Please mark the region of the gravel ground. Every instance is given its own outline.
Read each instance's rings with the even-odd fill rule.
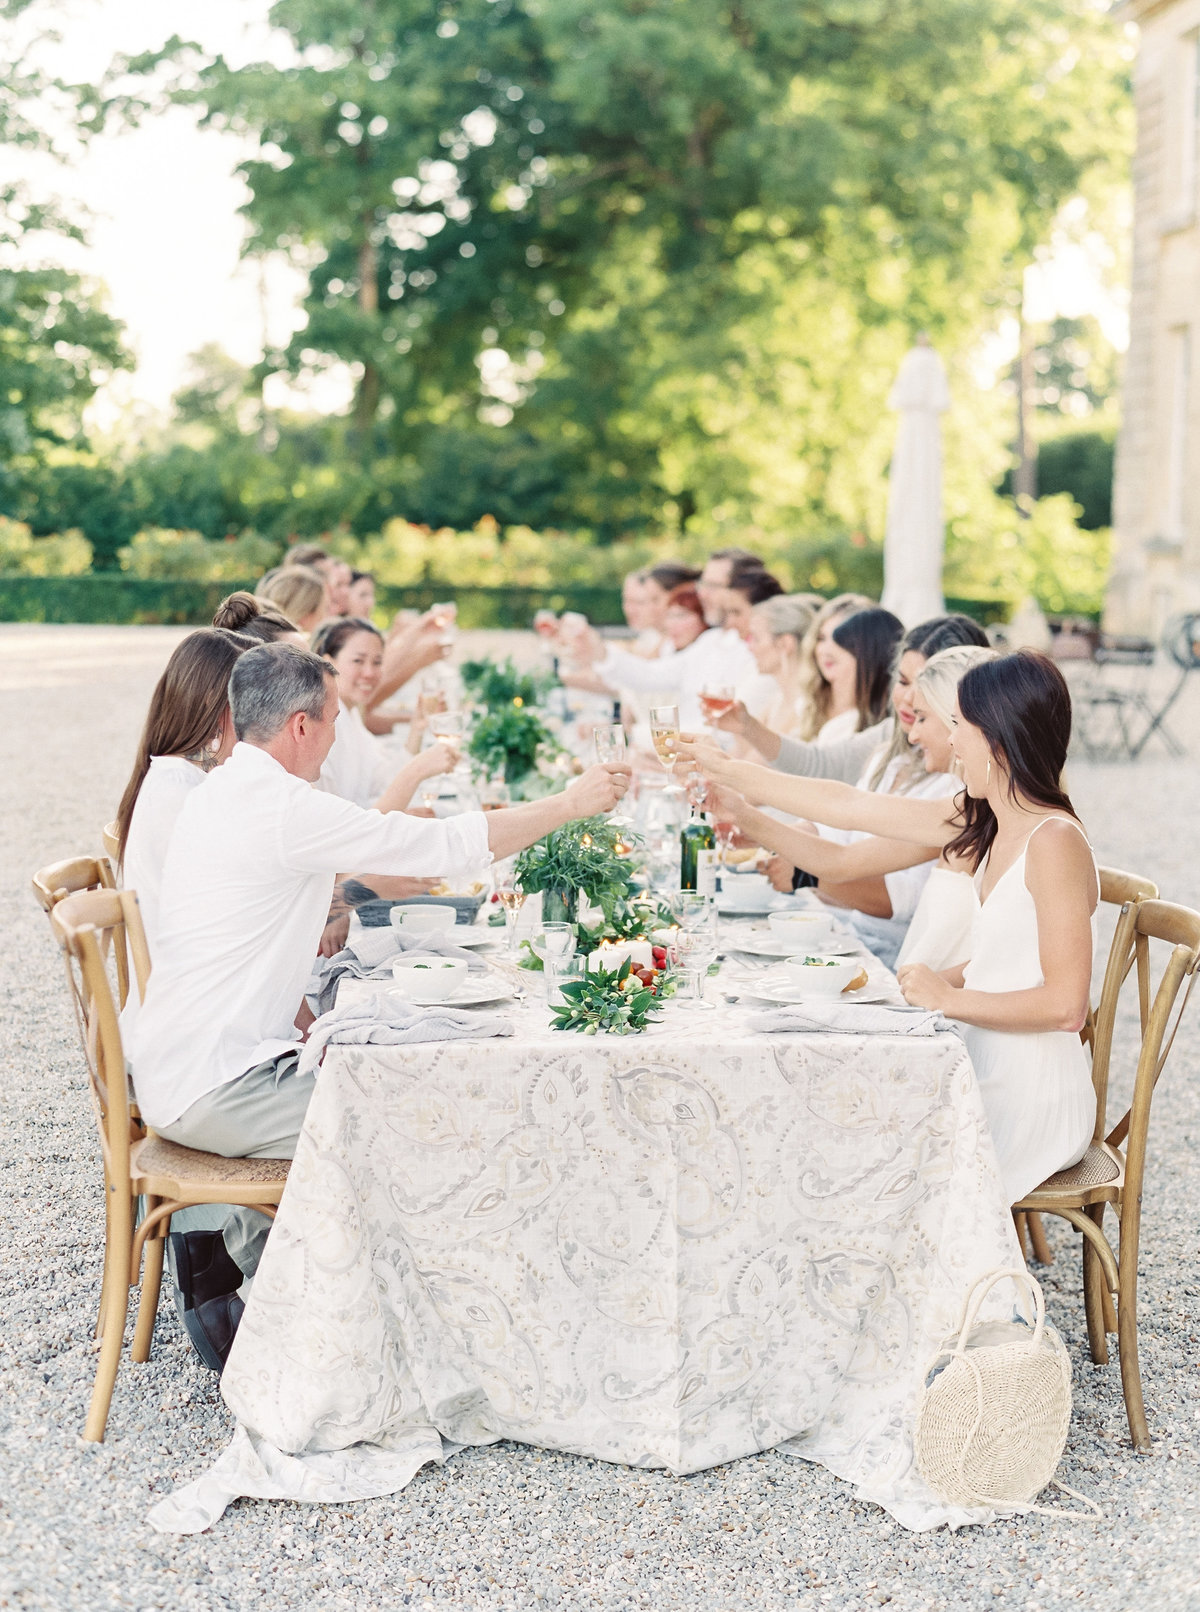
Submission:
[[[1200,1008],[1190,1014],[1156,1106],[1143,1242],[1142,1349],[1153,1453],[1135,1458],[1128,1443],[1117,1367],[1087,1362],[1073,1234],[1061,1223],[1050,1226],[1057,1262],[1043,1274],[1051,1311],[1075,1358],[1075,1413],[1062,1478],[1102,1504],[1106,1520],[1093,1524],[1033,1517],[983,1530],[912,1536],[824,1472],[768,1454],[681,1480],[508,1445],[466,1453],[444,1469],[426,1469],[401,1495],[339,1508],[240,1501],[210,1535],[181,1539],[156,1535],[143,1520],[150,1502],[207,1466],[231,1431],[214,1379],[189,1352],[168,1301],[161,1308],[152,1362],[122,1366],[105,1445],[79,1441],[95,1361],[90,1342],[102,1252],[100,1185],[75,1033],[45,922],[28,892],[28,876],[39,864],[94,848],[119,796],[150,687],[179,634],[170,628],[0,627],[0,688],[8,755],[1,779],[5,844],[0,915],[10,939],[3,983],[0,1144],[8,1187],[0,1212],[0,1607],[53,1609],[515,1607],[699,1609],[869,1607],[917,1608],[1200,1607],[1200,1406],[1195,1367],[1200,1339],[1200,1281],[1196,1238],[1200,1192]],[[1200,783],[1200,762],[1153,759],[1134,767],[1075,765],[1072,786],[1102,858],[1152,875],[1172,898],[1200,905],[1193,806]],[[1200,753],[1196,702],[1176,723]]]

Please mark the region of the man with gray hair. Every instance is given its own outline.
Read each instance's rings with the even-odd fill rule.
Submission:
[[[307,650],[276,642],[241,655],[230,679],[230,704],[237,742],[228,760],[192,791],[179,816],[163,866],[159,928],[153,969],[129,1049],[134,1086],[145,1122],[171,1141],[231,1157],[292,1157],[315,1078],[296,1074],[301,1035],[296,1022],[338,873],[351,868],[391,875],[469,875],[571,820],[610,811],[628,787],[629,769],[617,763],[591,767],[558,795],[499,811],[469,813],[444,821],[367,810],[312,787],[332,744],[338,703],[333,667]],[[237,1213],[221,1238],[197,1232],[171,1238],[171,1254],[189,1333],[206,1363],[220,1369],[242,1310],[235,1289],[255,1270],[265,1233],[264,1217]]]

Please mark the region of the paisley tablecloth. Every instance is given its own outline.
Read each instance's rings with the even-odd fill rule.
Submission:
[[[155,1507],[150,1520],[166,1531],[205,1529],[237,1494],[341,1501],[396,1491],[427,1461],[504,1438],[621,1463],[687,1473],[772,1447],[822,1463],[912,1528],[985,1519],[936,1502],[913,1467],[911,1428],[926,1368],[979,1273],[1020,1262],[972,1069],[958,1036],[753,1035],[741,1006],[700,1015],[678,1005],[646,1036],[586,1038],[549,1031],[544,1003],[521,1004],[514,1038],[397,1048],[330,1047],[282,1202],[221,1386],[239,1426],[232,1445],[209,1472]]]

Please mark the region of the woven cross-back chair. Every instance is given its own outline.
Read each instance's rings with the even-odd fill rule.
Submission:
[[[1111,1035],[1119,994],[1130,969],[1136,962],[1143,999],[1148,988],[1147,966],[1148,954],[1145,950],[1135,958],[1132,920],[1119,913],[1106,967],[1099,1007],[1090,1009],[1080,1037],[1092,1056],[1092,1076],[1097,1096],[1096,1141],[1104,1136]],[[1102,866],[1099,870],[1100,902],[1122,909],[1129,903],[1156,897],[1159,889],[1152,881],[1141,876]],[[1027,1230],[1033,1258],[1043,1265],[1054,1261],[1039,1213],[1014,1211],[1018,1237],[1024,1247],[1024,1235]],[[1096,1044],[1096,1027],[1098,1016],[1107,1028],[1098,1055]]]
[[[82,891],[115,888],[114,864],[106,857],[81,857],[64,860],[44,867],[34,874],[31,882],[34,895],[48,916],[57,903],[69,895]],[[123,943],[116,950],[114,958],[119,1007],[124,1008],[129,988],[129,962],[126,947]],[[72,977],[68,965],[68,981]]]
[[[1055,1214],[1065,1219],[1083,1234],[1083,1287],[1091,1357],[1097,1365],[1108,1362],[1107,1332],[1117,1333],[1123,1391],[1132,1443],[1141,1451],[1149,1447],[1138,1355],[1137,1290],[1140,1229],[1151,1103],[1200,965],[1200,913],[1155,898],[1125,902],[1119,917],[1104,987],[1093,1025],[1093,1078],[1097,1092],[1097,1126],[1094,1138],[1081,1162],[1049,1178],[1013,1207],[1017,1212]],[[1140,1033],[1131,1104],[1115,1125],[1108,1126],[1107,1103],[1115,1017],[1120,986],[1136,970]],[[1151,941],[1170,945],[1155,989],[1152,978]],[[1104,1229],[1105,1210],[1111,1204],[1118,1222],[1119,1246],[1116,1252]]]
[[[159,1294],[165,1240],[173,1213],[192,1205],[217,1203],[251,1207],[273,1216],[286,1182],[289,1160],[227,1158],[179,1146],[149,1131],[142,1134],[132,1116],[115,1000],[105,965],[105,951],[114,952],[123,944],[123,930],[134,936],[133,955],[145,946],[135,893],[103,889],[76,893],[57,902],[50,912],[51,925],[67,963],[81,1020],[90,1088],[104,1163],[106,1189],[105,1262],[100,1329],[101,1349],[83,1437],[90,1442],[103,1439],[121,1355],[131,1287],[141,1287],[131,1355],[136,1363],[149,1359]],[[145,1200],[141,1223],[137,1223],[137,1198]]]
[[[101,833],[105,852],[114,870],[118,869],[120,864],[120,846],[119,823],[115,820],[103,826]]]

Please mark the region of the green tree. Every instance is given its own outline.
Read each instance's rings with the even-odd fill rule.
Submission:
[[[1089,0],[579,0],[278,0],[270,15],[296,49],[290,66],[197,60],[177,93],[200,103],[209,122],[256,138],[259,152],[247,163],[249,251],[286,250],[310,269],[305,327],[273,362],[296,374],[340,359],[358,372],[352,445],[365,467],[398,456],[424,462],[448,430],[479,475],[446,487],[464,521],[502,497],[517,464],[535,497],[556,481],[576,518],[606,535],[665,520],[878,525],[880,477],[887,457],[881,403],[911,331],[924,325],[953,353],[1017,293],[1021,268],[1062,202],[1114,157],[1127,135],[1119,36]]]

